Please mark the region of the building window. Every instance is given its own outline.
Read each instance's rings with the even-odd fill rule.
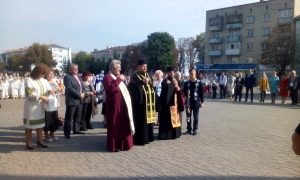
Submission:
[[[239,49],[240,47],[240,43],[233,43],[229,44],[226,44],[226,49]]]
[[[263,15],[263,21],[270,21],[270,14],[267,13]]]
[[[59,50],[59,52],[62,52],[62,50]]]
[[[247,16],[247,23],[254,23],[254,16],[252,14],[251,16]]]
[[[292,17],[292,9],[285,9],[283,10],[279,10],[278,13],[278,18],[287,18]]]
[[[229,60],[231,64],[234,64],[239,63],[239,57],[230,57]]]
[[[270,33],[270,28],[263,28],[263,33],[264,37],[265,35],[269,35]]]
[[[62,58],[62,55],[59,55],[59,58]]]
[[[253,57],[247,57],[247,63],[253,63]]]
[[[212,36],[214,38],[220,38],[221,37],[221,33],[219,32],[217,33],[213,33]]]
[[[218,46],[212,46],[212,51],[216,51],[220,49],[220,47]]]
[[[247,37],[253,37],[253,29],[249,29],[251,30],[247,30]]]
[[[220,62],[220,58],[212,58],[211,60],[213,64],[216,64]]]
[[[246,49],[249,50],[253,50],[253,44],[251,43],[247,43]]]
[[[55,52],[58,50],[55,48],[53,48],[52,51]]]

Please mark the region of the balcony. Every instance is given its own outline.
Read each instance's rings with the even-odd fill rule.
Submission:
[[[209,31],[219,31],[223,30],[223,25],[219,24],[220,25],[210,25],[209,27]]]
[[[223,52],[222,54],[222,50],[210,50],[208,53],[209,56],[222,56]]]
[[[226,24],[226,29],[238,29],[242,28],[242,23],[235,23],[231,24]]]
[[[278,20],[278,25],[282,25],[291,24],[293,23],[293,18],[281,18],[279,19]]]
[[[241,49],[237,48],[239,49],[226,49],[226,55],[240,55],[241,53]]]
[[[226,41],[227,43],[234,42],[241,42],[242,40],[242,36],[240,35],[237,35],[233,36],[228,36],[226,37]]]
[[[209,42],[210,44],[223,43],[223,38],[222,37],[216,38],[212,38],[214,37],[210,38],[209,37]]]

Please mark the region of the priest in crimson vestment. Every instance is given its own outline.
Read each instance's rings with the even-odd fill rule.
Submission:
[[[174,77],[174,68],[172,67],[168,67],[167,70],[167,78],[163,80],[160,98],[161,108],[159,130],[158,138],[162,140],[179,138],[181,135],[181,123],[180,119],[179,112],[184,111],[184,100],[182,92],[179,87],[178,83]]]
[[[141,59],[138,62],[138,71],[131,76],[130,83],[128,87],[129,88],[132,101],[133,109],[133,117],[135,129],[134,142],[135,145],[144,145],[150,142],[154,141],[153,126],[156,121],[156,95],[152,86],[152,80],[147,71],[147,65],[145,60]]]
[[[104,87],[106,94],[106,109],[107,131],[107,149],[113,152],[117,152],[131,149],[133,145],[133,135],[135,131],[133,121],[131,101],[130,95],[126,86],[123,82],[125,78],[124,74],[120,74],[121,66],[121,62],[117,60],[112,60],[109,65],[110,71],[105,76],[103,82]]]

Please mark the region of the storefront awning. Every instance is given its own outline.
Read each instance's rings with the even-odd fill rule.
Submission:
[[[204,70],[243,70],[254,69],[256,68],[256,64],[204,64]],[[196,66],[197,70],[201,70],[203,69],[203,65],[199,64],[196,64]]]

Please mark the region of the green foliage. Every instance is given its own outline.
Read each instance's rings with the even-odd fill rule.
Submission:
[[[61,68],[63,73],[64,73],[68,72],[70,65],[70,59],[66,60],[64,57],[62,67]]]
[[[58,69],[55,69],[54,72],[54,74],[59,75],[60,73]]]
[[[177,58],[175,54],[174,55],[175,47],[175,43],[174,39],[171,35],[166,32],[157,32],[150,34],[145,42],[142,47],[142,53],[145,55],[148,62],[148,69],[151,71],[157,70],[159,69],[166,70],[166,67],[171,66],[175,66],[176,64]]]
[[[274,28],[273,29],[267,38],[261,42],[262,50],[262,58],[257,62],[269,67],[274,68],[279,71],[284,72],[287,66],[291,65],[291,67],[295,66],[296,64],[300,62],[300,55],[295,55],[297,54],[295,53],[300,51],[300,42],[297,41],[296,38],[295,30],[293,29],[289,26],[278,26]]]
[[[135,44],[127,46],[125,51],[123,54],[121,61],[121,66],[122,70],[121,71],[122,73],[131,74],[136,70],[137,65],[137,61],[142,58],[144,59],[145,58],[144,54],[141,51],[142,43],[137,43],[139,44]]]
[[[79,73],[82,73],[88,69],[89,64],[90,64],[92,59],[90,54],[86,53],[88,52],[81,51],[79,52],[78,52],[73,60],[73,64],[74,63],[78,65],[78,69]]]
[[[34,43],[33,45],[29,47],[28,51],[24,56],[24,62],[23,60],[21,64],[23,67],[23,69],[28,70],[30,69],[30,66],[33,62],[35,65],[40,64],[44,64],[51,68],[56,66],[57,62],[53,60],[52,53],[52,52],[47,49],[49,49],[48,46],[37,44],[39,43]]]
[[[24,56],[19,54],[15,54],[11,56],[8,59],[7,65],[8,63],[7,69],[11,71],[18,71],[22,69],[23,68],[22,63],[24,60]]]

